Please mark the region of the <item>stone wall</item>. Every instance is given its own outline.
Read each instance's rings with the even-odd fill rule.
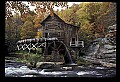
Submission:
[[[98,38],[91,43],[87,50],[85,54],[87,54],[87,56],[85,56],[85,59],[91,60],[95,62],[104,63],[102,62],[106,63],[104,62],[109,63],[116,64],[116,24],[112,26],[109,26],[108,29],[108,34],[103,38]]]

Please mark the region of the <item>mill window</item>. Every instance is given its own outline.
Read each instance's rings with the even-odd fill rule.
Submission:
[[[72,44],[75,44],[75,38],[72,38]]]
[[[61,37],[61,32],[58,32],[58,37]]]
[[[58,28],[61,28],[61,23],[58,23]]]
[[[48,29],[48,24],[45,24],[45,27],[47,31]]]
[[[48,38],[49,37],[49,33],[45,33],[45,38]]]

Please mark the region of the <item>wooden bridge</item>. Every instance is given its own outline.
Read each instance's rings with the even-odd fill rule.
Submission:
[[[38,38],[40,39],[36,38],[32,38],[34,39],[29,39],[21,40],[17,42],[17,49],[20,50],[28,50],[28,55],[33,48],[36,50],[36,55],[37,53],[39,48],[41,48],[45,51],[43,51],[43,56],[54,54],[57,56],[58,55],[63,55],[65,62],[65,63],[70,64],[68,63],[73,63],[71,57],[70,53],[67,47],[63,42],[64,41],[60,41],[56,38]],[[78,43],[73,45],[73,44],[71,42],[71,47],[75,46],[74,45],[77,46],[78,46]],[[83,46],[83,42],[81,42],[81,45],[79,43],[79,47],[80,46]]]

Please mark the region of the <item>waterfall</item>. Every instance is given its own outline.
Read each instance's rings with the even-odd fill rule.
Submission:
[[[73,62],[69,51],[66,45],[61,41],[61,42],[64,46],[66,50],[64,58],[65,60],[65,64],[73,64]]]

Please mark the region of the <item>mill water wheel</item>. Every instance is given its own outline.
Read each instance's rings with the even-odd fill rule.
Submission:
[[[62,41],[51,41],[53,42],[49,42],[47,48],[47,54],[49,55],[53,55],[53,53],[55,57],[54,58],[58,59],[57,56],[61,56],[61,54],[64,58],[64,62],[67,64],[69,64],[73,63],[70,55],[69,51],[66,46]]]

